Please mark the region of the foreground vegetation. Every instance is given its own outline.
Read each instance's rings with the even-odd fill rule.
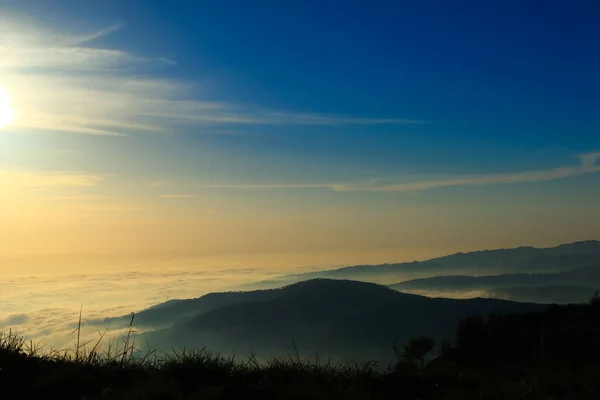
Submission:
[[[245,359],[225,358],[207,351],[182,351],[160,356],[151,350],[139,356],[131,336],[127,335],[120,346],[101,352],[99,343],[77,344],[74,351],[44,351],[10,332],[0,335],[0,399],[201,399],[433,399],[600,399],[600,302],[596,296],[589,305],[551,306],[544,312],[509,315],[493,315],[486,319],[475,317],[462,320],[457,328],[455,343],[442,343],[438,355],[434,355],[434,343],[429,337],[418,337],[403,345],[393,347],[399,360],[396,364],[385,368],[375,363],[362,363],[335,365],[322,360],[305,361],[296,355],[263,361],[251,356]]]

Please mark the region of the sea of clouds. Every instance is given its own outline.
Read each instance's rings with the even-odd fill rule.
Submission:
[[[77,328],[80,310],[83,316],[82,343],[99,338],[98,327],[85,326],[85,321],[129,314],[170,299],[195,298],[210,292],[234,290],[243,284],[269,278],[277,274],[251,269],[230,269],[217,271],[136,271],[32,275],[0,275],[0,331],[11,331],[42,345],[46,349],[74,349],[77,337],[72,331]],[[112,335],[117,335],[123,332],[111,331]]]

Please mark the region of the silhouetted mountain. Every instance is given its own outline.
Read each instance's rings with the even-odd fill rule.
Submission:
[[[550,286],[532,287],[528,286],[488,289],[488,297],[513,301],[540,303],[545,304],[581,304],[588,303],[590,299],[596,292],[597,288],[585,286],[554,285]]]
[[[469,275],[474,276],[500,274],[550,273],[571,270],[597,264],[600,259],[600,241],[590,240],[546,248],[522,247],[510,249],[490,250],[460,253],[419,262],[375,265],[358,265],[323,271],[300,274],[286,275],[276,279],[245,285],[241,288],[252,289],[280,287],[287,284],[316,278],[347,279],[386,284],[412,279],[438,276],[459,275]]]
[[[585,241],[581,241],[568,244],[563,244],[552,248],[548,248],[544,249],[546,254],[551,255],[563,255],[567,256],[574,255],[598,255],[600,252],[600,241],[596,240],[589,240]]]
[[[443,276],[434,277],[411,280],[395,284],[389,286],[397,290],[448,291],[458,291],[485,290],[503,287],[519,287],[524,286],[535,287],[553,285],[588,286],[600,285],[600,264],[590,266],[562,272],[552,273],[510,274],[483,276],[467,276],[463,275]]]
[[[467,316],[532,311],[541,309],[541,305],[519,303],[490,299],[455,300],[451,299],[433,299],[421,296],[401,293],[381,285],[354,281],[317,279],[299,283],[275,290],[247,292],[242,302],[239,293],[223,293],[224,298],[236,299],[222,302],[220,307],[209,310],[199,308],[196,316],[185,318],[168,328],[145,334],[144,340],[148,340],[154,347],[169,348],[173,346],[204,347],[229,354],[235,351],[240,354],[256,351],[265,356],[295,353],[293,342],[301,355],[314,357],[317,352],[324,357],[331,356],[338,361],[351,358],[389,362],[391,345],[395,341],[402,342],[413,336],[427,334],[439,339],[452,339],[458,321]],[[198,299],[190,300],[189,308],[198,303]]]
[[[198,298],[182,300],[182,299],[173,300],[155,305],[139,312],[135,316],[135,326],[152,327],[156,328],[168,326],[184,318],[204,313],[212,310],[221,308],[240,303],[248,303],[275,299],[283,294],[281,291],[273,290],[260,290],[262,291],[246,292],[239,291],[235,292],[210,293]],[[95,325],[100,324],[104,325],[109,324],[120,326],[129,324],[132,316],[120,316],[122,317],[107,318],[100,320],[93,320],[87,321],[87,324]]]

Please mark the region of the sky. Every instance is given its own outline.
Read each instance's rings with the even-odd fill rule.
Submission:
[[[529,245],[545,247],[579,240],[600,239],[600,24],[600,4],[596,1],[413,2],[251,1],[55,0],[0,0],[0,274],[65,274],[75,272],[153,270],[200,273],[249,268],[266,273],[294,271],[303,267],[406,261],[471,250]]]

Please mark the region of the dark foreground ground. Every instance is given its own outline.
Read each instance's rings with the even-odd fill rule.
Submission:
[[[588,305],[559,307],[551,305],[546,312],[467,318],[458,324],[455,344],[443,343],[438,355],[431,340],[425,337],[416,338],[401,346],[390,346],[390,351],[395,351],[398,358],[397,364],[384,368],[375,364],[361,364],[334,366],[322,361],[303,361],[295,356],[260,363],[251,357],[244,360],[226,359],[203,351],[179,353],[169,357],[159,357],[150,351],[145,358],[132,358],[126,341],[120,353],[100,354],[93,349],[78,352],[41,354],[22,339],[9,333],[0,336],[0,399],[315,399],[544,399],[600,399],[600,314],[597,300]]]

